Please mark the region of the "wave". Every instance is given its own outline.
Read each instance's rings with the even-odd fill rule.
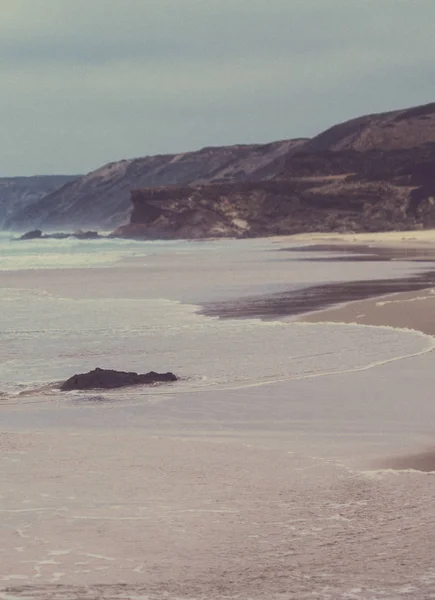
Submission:
[[[97,367],[143,372],[147,370],[172,371],[182,378],[173,386],[156,386],[104,391],[105,401],[160,397],[201,391],[246,389],[287,382],[360,372],[427,354],[435,349],[435,338],[414,330],[356,324],[287,322],[283,321],[239,320],[225,321],[197,314],[198,307],[166,299],[134,301],[77,301],[61,300],[61,314],[56,315],[57,298],[42,298],[47,314],[40,315],[45,323],[51,317],[51,329],[38,328],[32,319],[33,329],[11,329],[3,334],[10,352],[4,364],[0,366],[0,376],[10,384],[2,392],[1,405],[7,400],[15,402],[34,401],[75,397],[58,391],[59,383],[77,372],[85,372]],[[101,393],[78,392],[77,398]],[[17,310],[16,297],[10,309]],[[26,374],[26,382],[22,382],[22,373]],[[118,319],[117,327],[110,325]],[[71,318],[65,323],[65,314]],[[147,315],[146,324],[141,315]]]
[[[144,259],[149,253],[172,251],[190,247],[189,242],[181,241],[164,242],[158,241],[140,241],[109,238],[102,238],[94,240],[80,240],[73,238],[68,238],[59,240],[49,239],[15,241],[10,237],[0,236],[0,271],[8,271],[46,269],[107,267],[112,266],[124,260],[139,258]]]

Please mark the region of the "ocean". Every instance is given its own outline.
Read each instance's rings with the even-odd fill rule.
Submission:
[[[310,295],[316,286],[363,280],[387,280],[415,276],[430,269],[430,265],[405,261],[334,261],[339,252],[305,252],[288,239],[140,242],[109,239],[12,241],[4,232],[0,238],[0,399],[2,462],[3,568],[0,572],[0,598],[79,598],[83,585],[92,598],[435,598],[435,572],[431,561],[434,485],[430,473],[374,466],[385,457],[426,451],[432,445],[435,410],[432,397],[435,338],[416,331],[354,324],[307,323],[291,314],[291,294]],[[172,384],[88,392],[59,392],[59,384],[73,374],[98,367],[132,371],[173,371],[180,379]],[[259,300],[271,304],[285,293],[289,299],[289,313],[252,318],[244,309]],[[237,317],[208,316],[208,308],[241,302]]]

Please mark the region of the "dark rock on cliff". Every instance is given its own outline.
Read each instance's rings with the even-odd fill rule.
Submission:
[[[97,368],[85,374],[76,374],[64,382],[60,388],[61,391],[117,388],[121,387],[145,384],[152,384],[158,382],[172,382],[178,380],[174,374],[169,372],[161,374],[152,371],[145,374],[140,374],[133,372],[127,372]]]
[[[266,181],[262,182],[245,182],[182,187],[176,186],[153,189],[132,190],[133,211],[130,224],[117,229],[112,235],[120,237],[131,237],[153,239],[166,239],[181,238],[197,239],[207,237],[241,237],[267,234],[266,228],[271,233],[275,233],[276,217],[281,218],[283,214],[291,209],[292,201],[297,203],[298,199],[295,189],[285,181]]]

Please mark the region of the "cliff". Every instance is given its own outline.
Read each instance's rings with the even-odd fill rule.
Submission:
[[[120,237],[151,238],[190,238],[234,236],[241,237],[287,234],[315,231],[373,231],[414,229],[435,227],[435,144],[428,144],[420,147],[393,151],[300,153],[287,158],[281,165],[274,180],[134,190],[132,195],[133,210],[129,224],[117,229],[113,234]]]
[[[323,230],[356,231],[433,227],[435,223],[433,216],[435,157],[435,102],[423,106],[364,116],[333,126],[311,139],[286,140],[272,143],[209,148],[187,153],[155,156],[113,162],[69,183],[9,216],[5,226],[16,229],[73,229],[78,228],[117,229],[115,235],[141,237],[164,237],[248,236]],[[130,192],[133,188],[133,210],[131,214]]]
[[[18,177],[0,178],[0,229],[4,227],[9,220],[17,213],[27,209],[31,205],[37,202],[42,198],[78,176],[48,175],[49,176]]]
[[[110,229],[126,222],[131,211],[130,198],[130,189],[140,187],[153,187],[165,185],[196,184],[207,182],[217,182],[247,180],[257,171],[295,151],[306,140],[286,140],[268,144],[240,145],[224,147],[206,148],[198,151],[179,154],[152,156],[110,163],[75,180],[47,195],[38,202],[17,212],[8,219],[6,227],[11,229],[20,230],[38,227],[45,230],[84,228]]]

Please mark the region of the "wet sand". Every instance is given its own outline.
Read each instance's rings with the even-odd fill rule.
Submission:
[[[363,233],[309,233],[291,236],[292,242],[304,242],[312,244],[318,243],[343,245],[350,244],[354,245],[359,244],[367,246],[382,246],[388,248],[403,248],[405,252],[409,249],[419,248],[422,249],[430,249],[435,247],[435,229],[428,229],[424,230],[398,231]],[[280,244],[286,237],[277,238]]]
[[[418,248],[400,248],[393,246],[363,246],[359,244],[337,244],[332,245],[328,244],[313,244],[301,247],[282,248],[283,253],[290,253],[306,254],[306,258],[298,259],[302,262],[352,263],[402,261],[420,264],[423,271],[410,276],[385,279],[352,281],[322,284],[298,290],[253,296],[226,301],[204,303],[202,312],[206,315],[227,318],[250,318],[273,319],[304,315],[300,320],[315,322],[327,321],[332,314],[331,321],[348,322],[377,325],[390,325],[395,327],[416,329],[432,334],[432,320],[430,316],[430,303],[427,311],[422,316],[421,323],[425,328],[409,327],[410,315],[401,314],[391,318],[387,309],[379,319],[363,321],[355,320],[354,316],[361,313],[359,301],[387,296],[391,296],[398,302],[408,302],[415,298],[430,300],[430,291],[435,285],[435,246],[422,250]],[[334,309],[345,304],[353,318],[350,322],[346,311]],[[416,292],[425,291],[421,298]],[[330,311],[324,311],[330,307],[335,307]],[[325,257],[317,255],[325,252]],[[382,306],[374,301],[374,306]]]
[[[336,416],[328,409],[322,417],[321,398],[312,405],[288,406],[289,386],[282,385],[262,392],[213,394],[210,408],[199,393],[181,403],[176,397],[167,405],[156,406],[154,419],[135,417],[133,428],[121,407],[96,410],[90,413],[83,409],[84,424],[79,427],[72,411],[61,409],[63,422],[39,415],[30,431],[11,428],[0,435],[2,484],[1,491],[0,599],[123,600],[309,599],[340,599],[409,598],[425,600],[435,588],[433,560],[432,512],[428,502],[435,490],[435,478],[429,474],[355,468],[333,454],[347,447],[352,456],[367,456],[367,449],[379,454],[385,441],[388,400],[377,430],[368,436],[366,427],[349,431],[348,416],[338,405]],[[335,449],[325,442],[321,418],[336,422]],[[334,396],[344,381],[325,381],[324,397]],[[403,437],[403,425],[391,422],[391,434]],[[317,415],[311,426],[319,429],[308,434],[310,412]],[[362,390],[368,375],[361,374],[357,387]],[[291,388],[296,397],[304,387]],[[239,420],[239,426],[230,426],[230,419]],[[165,428],[165,420],[172,424],[173,432]],[[294,421],[297,409],[300,421]]]
[[[385,322],[378,320],[373,322],[354,319],[350,321],[348,317],[343,319],[344,309],[321,310],[330,307],[334,307],[349,303],[348,307],[352,314],[361,312],[359,300],[383,297],[396,298],[398,302],[402,297],[407,301],[413,298],[427,297],[435,283],[435,272],[430,271],[426,273],[412,277],[394,279],[361,281],[342,283],[326,284],[303,289],[266,295],[267,294],[220,302],[208,302],[203,304],[202,314],[224,318],[251,318],[270,319],[294,317],[300,315],[299,320],[311,322],[329,321],[345,322],[356,322],[364,324],[383,325],[389,325],[399,327],[409,327],[405,324],[401,324],[400,319],[395,319],[394,324],[388,322],[390,316],[384,316]],[[430,327],[430,315],[426,314],[424,318],[428,318]],[[377,300],[367,300],[371,302],[376,304]],[[426,332],[418,327],[410,327]],[[408,317],[404,319],[409,322]]]
[[[416,280],[397,282],[398,286],[403,284],[407,291],[400,293],[388,293],[384,296],[385,289],[374,282],[367,294],[368,299],[361,299],[362,293],[357,301],[349,302],[343,294],[338,294],[332,302],[338,306],[328,310],[321,310],[298,317],[299,321],[316,323],[321,322],[352,323],[416,330],[435,337],[435,293],[433,272],[429,272]],[[358,237],[352,245],[341,244],[339,239],[332,245],[326,244],[322,246],[316,245],[317,250],[321,248],[329,251],[332,247],[347,252],[358,252],[362,257],[362,261],[371,256],[374,260],[396,260],[405,259],[423,262],[435,260],[435,240],[433,232],[419,232],[419,235],[402,236],[398,233],[390,234],[390,239],[386,236],[375,236],[376,243],[383,242],[383,246],[361,246],[358,242],[362,240]],[[435,447],[420,453],[408,454],[386,458],[373,462],[373,466],[381,469],[412,470],[427,472],[435,472]],[[307,250],[313,251],[313,246],[308,246]],[[427,280],[428,286],[423,285]],[[354,296],[359,295],[357,290]],[[352,290],[352,284],[348,287]]]
[[[327,286],[323,295],[327,300],[320,299],[312,314],[305,314],[297,320],[308,322],[333,322],[354,323],[370,325],[379,325],[418,330],[429,335],[435,335],[435,272],[431,270],[435,260],[435,240],[434,243],[417,246],[404,247],[384,242],[384,246],[338,245],[317,245],[305,247],[309,254],[315,248],[329,251],[333,248],[351,255],[345,258],[352,259],[352,253],[357,253],[362,260],[409,260],[413,262],[428,263],[429,270],[415,277],[386,281],[360,282]],[[333,307],[323,311],[328,305]]]
[[[371,280],[321,285],[299,291],[253,297],[218,303],[208,303],[203,310],[204,314],[226,318],[240,318],[255,317],[263,319],[287,318],[301,322],[320,323],[352,323],[376,326],[383,326],[420,331],[428,335],[435,336],[435,273],[433,269],[435,258],[435,233],[430,231],[403,233],[349,235],[324,234],[293,236],[292,241],[307,241],[308,245],[297,248],[297,252],[307,252],[307,261],[326,262],[377,262],[402,260],[427,264],[429,270],[411,277],[382,280]],[[425,472],[435,472],[435,448],[430,448],[425,451],[383,458],[370,463],[372,468],[399,470],[413,470]],[[322,257],[309,255],[323,251],[329,255]],[[282,247],[282,252],[294,252],[295,248]],[[335,252],[339,255],[331,258],[330,252]]]

